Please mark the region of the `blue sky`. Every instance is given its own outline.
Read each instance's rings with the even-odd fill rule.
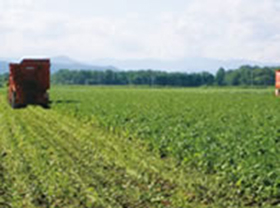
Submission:
[[[110,58],[123,59],[133,59],[152,58],[165,60],[170,59],[174,60],[189,57],[202,57],[220,59],[246,59],[267,62],[280,62],[280,1],[276,0],[156,0],[61,0],[0,0],[0,57],[45,56],[51,56],[64,55],[72,57],[78,60],[90,62],[96,59]]]

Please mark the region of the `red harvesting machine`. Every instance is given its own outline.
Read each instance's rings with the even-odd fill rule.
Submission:
[[[276,96],[280,96],[280,70],[276,70],[275,75],[275,94]]]
[[[26,107],[29,104],[41,105],[42,107],[47,108],[49,107],[49,101],[48,90],[50,87],[50,59],[25,59],[19,64],[13,64],[15,63],[10,64],[9,84],[8,93],[8,99],[10,104],[12,108]]]

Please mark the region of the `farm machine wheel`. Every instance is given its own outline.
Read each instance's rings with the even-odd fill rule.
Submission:
[[[16,102],[16,92],[12,92],[12,96],[10,102],[11,107],[14,109],[18,108],[18,104]]]

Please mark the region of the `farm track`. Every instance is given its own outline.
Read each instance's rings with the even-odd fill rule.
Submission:
[[[144,146],[139,143],[122,139],[108,133],[94,126],[82,123],[74,119],[51,110],[45,110],[39,107],[31,107],[19,110],[12,110],[3,99],[0,99],[0,181],[0,208],[13,207],[17,208],[26,207],[30,208],[35,207],[127,207],[175,207],[172,205],[184,205],[183,197],[176,197],[184,192],[178,183],[169,179],[168,174],[175,174],[175,168],[170,164],[165,163],[146,150]]]

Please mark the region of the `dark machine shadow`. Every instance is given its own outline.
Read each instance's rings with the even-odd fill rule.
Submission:
[[[48,103],[51,105],[52,104],[75,104],[80,103],[80,101],[74,100],[52,100]]]
[[[45,105],[41,104],[42,105],[38,104],[33,104],[19,105],[14,108],[16,110],[22,110],[28,107],[29,106],[40,106],[44,109],[46,110],[50,110],[52,107],[52,105],[59,104],[76,104],[80,103],[80,101],[74,100],[52,100],[48,102],[49,103]]]
[[[74,100],[50,100],[47,106],[41,106],[45,109],[51,109],[53,105],[59,104],[63,104],[67,105],[68,104],[76,104],[80,103],[80,101]]]

